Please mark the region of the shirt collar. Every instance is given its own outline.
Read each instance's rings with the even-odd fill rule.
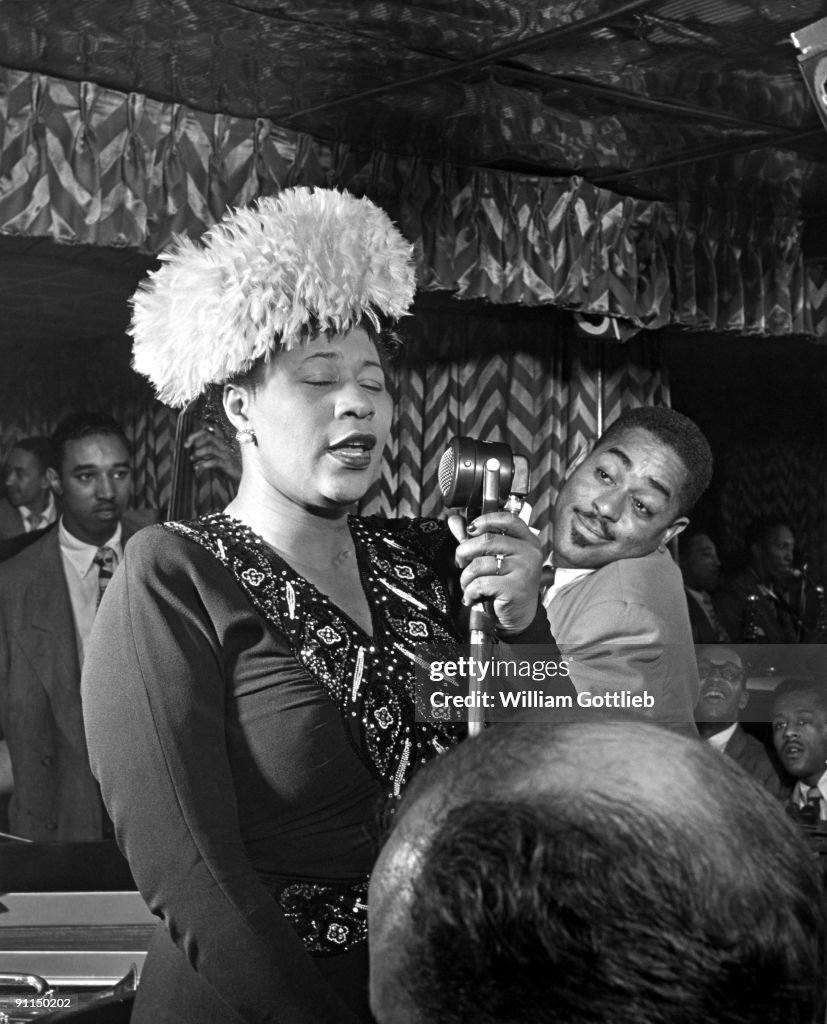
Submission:
[[[59,542],[63,555],[75,568],[81,577],[85,577],[92,567],[99,546],[87,544],[76,537],[67,530],[62,516],[58,527],[59,535]],[[120,562],[122,555],[122,524],[118,522],[112,535],[102,546],[113,548]]]
[[[725,729],[706,738],[709,745],[718,750],[723,751],[726,745],[732,737],[737,729],[738,723],[734,722]]]
[[[564,587],[594,572],[594,569],[586,568],[556,568],[554,574],[554,582],[548,587],[543,596],[543,603],[546,608],[556,594]],[[550,566],[552,564],[550,559],[545,563]]]
[[[49,490],[49,495],[47,503],[43,511],[37,514],[45,517],[48,525],[55,521],[56,517],[56,506],[53,492]],[[32,511],[28,506],[22,505],[18,507],[18,512],[24,520],[27,520]]]
[[[801,806],[805,805],[807,801],[807,793],[812,787],[802,780],[798,780],[794,788],[793,796],[795,801]],[[816,785],[825,801],[827,801],[827,771],[825,771],[819,779]]]

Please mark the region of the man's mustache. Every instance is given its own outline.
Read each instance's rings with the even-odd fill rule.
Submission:
[[[577,513],[580,518],[588,523],[590,527],[601,534],[605,540],[610,541],[614,540],[614,535],[608,527],[605,520],[598,513],[592,512],[585,512],[578,509]]]

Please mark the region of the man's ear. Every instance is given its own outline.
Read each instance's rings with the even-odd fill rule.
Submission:
[[[574,459],[567,468],[564,475],[564,480],[567,480],[572,474],[591,453],[594,448],[595,442],[592,440],[579,448]]]
[[[51,489],[55,494],[60,495],[63,493],[60,479],[55,469],[49,467],[46,471],[46,478]]]
[[[679,534],[684,531],[689,524],[689,519],[686,517],[680,517],[673,522],[666,530],[659,545],[659,550],[666,550],[667,545]]]

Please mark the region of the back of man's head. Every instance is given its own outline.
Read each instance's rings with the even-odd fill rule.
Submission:
[[[685,468],[686,476],[680,497],[679,514],[683,515],[691,511],[710,483],[713,470],[713,456],[708,441],[694,421],[673,409],[666,407],[641,407],[625,411],[607,427],[597,442],[596,448],[604,447],[628,430],[635,429],[646,430],[677,455]]]
[[[30,453],[35,456],[41,472],[45,473],[49,468],[54,468],[55,460],[54,451],[50,439],[44,436],[31,436],[17,440],[13,447]]]
[[[708,746],[644,723],[603,721],[554,726],[497,726],[433,763],[414,781],[370,883],[371,1002],[379,1024],[536,1024],[604,1024],[607,1020],[635,1024],[812,1024],[823,1019],[825,996],[825,920],[820,877],[801,837],[770,796],[735,765],[728,765]]]

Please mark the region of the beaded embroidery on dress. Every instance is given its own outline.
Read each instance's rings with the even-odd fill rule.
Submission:
[[[202,545],[230,571],[258,612],[281,632],[299,662],[340,709],[353,750],[390,797],[398,797],[415,769],[460,740],[463,731],[454,724],[415,720],[416,665],[423,665],[422,650],[437,646],[455,648],[462,638],[450,615],[446,587],[431,563],[448,544],[447,524],[428,519],[386,520],[379,517],[349,519],[360,575],[375,626],[372,638],[245,525],[222,512],[190,522],[165,523],[165,528]],[[348,889],[347,905],[357,908],[343,915],[344,903],[335,887],[301,883],[278,888],[277,898],[310,952],[320,955],[342,951],[365,939],[364,920],[366,881],[356,893]],[[312,890],[312,900],[304,900],[304,889]]]
[[[459,730],[446,724],[415,721],[415,667],[422,660],[416,647],[457,644],[461,638],[450,617],[444,585],[429,563],[429,556],[445,543],[447,526],[435,520],[392,521],[387,528],[381,518],[349,518],[362,580],[377,634],[372,638],[305,579],[248,527],[222,512],[192,522],[164,524],[167,529],[200,543],[231,571],[258,611],[282,632],[298,660],[339,707],[358,755],[378,779],[391,789],[389,795],[398,796],[416,766],[448,748],[459,738]]]

